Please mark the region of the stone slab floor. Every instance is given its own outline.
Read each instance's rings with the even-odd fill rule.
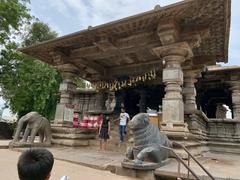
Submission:
[[[58,180],[64,175],[68,175],[70,178],[70,180],[79,180],[84,179],[91,180],[102,179],[106,180],[110,179],[118,180],[122,180],[126,179],[131,180],[134,178],[122,177],[124,176],[118,176],[107,171],[98,170],[93,168],[85,167],[81,165],[68,162],[59,160],[55,160],[54,166],[52,172],[51,180]],[[20,154],[20,152],[10,150],[6,149],[0,149],[0,179],[15,180],[19,179],[18,178],[17,171],[17,167],[16,166],[18,158]],[[61,156],[66,157],[68,157],[69,152],[63,151],[65,152],[62,152]],[[75,156],[81,156],[83,155],[79,154]],[[55,151],[54,154],[55,156]]]
[[[53,179],[59,179],[60,176],[64,175],[68,175],[73,179],[80,179],[80,177],[87,177],[90,179],[96,179],[99,177],[119,179],[129,179],[125,177],[116,176],[108,171],[101,171],[104,170],[109,170],[115,166],[120,166],[121,161],[125,157],[123,153],[110,151],[104,152],[100,152],[95,148],[86,148],[81,147],[77,148],[73,148],[60,146],[54,146],[48,149],[54,154],[56,161],[53,172]],[[240,155],[228,154],[205,153],[203,157],[199,157],[197,158],[204,166],[210,173],[216,177],[236,179],[240,179]],[[20,153],[16,151],[23,151],[25,148],[21,148],[12,150],[4,149],[0,150],[0,176],[4,175],[8,180],[13,179],[17,179],[16,168],[16,164],[19,154]],[[170,163],[156,170],[161,173],[165,174],[172,174],[177,172],[177,164],[175,160],[170,160]],[[204,172],[201,171],[195,163],[191,162],[191,166],[198,175],[204,175]],[[185,173],[187,172],[185,168],[181,165],[181,173]]]
[[[205,153],[202,157],[197,158],[200,163],[215,177],[217,177],[217,179],[238,179],[240,180],[240,155],[234,154],[227,154],[213,153],[207,152],[209,153]],[[159,173],[168,174],[170,175],[177,172],[178,165],[176,162],[176,160],[172,159],[167,165],[159,168],[157,170]],[[202,171],[198,165],[191,160],[191,167],[197,174],[198,175],[202,177],[206,177],[206,173]],[[181,173],[186,174],[187,174],[187,170],[182,164],[181,166]]]

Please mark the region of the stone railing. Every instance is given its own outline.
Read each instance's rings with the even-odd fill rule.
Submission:
[[[188,127],[190,132],[195,135],[200,139],[205,139],[208,137],[206,137],[208,133],[207,134],[208,121],[209,121],[207,117],[202,111],[196,110],[189,114],[187,118]]]
[[[240,142],[240,121],[235,120],[231,119],[209,119],[208,126],[208,134],[209,140],[214,141],[218,141],[235,142]]]

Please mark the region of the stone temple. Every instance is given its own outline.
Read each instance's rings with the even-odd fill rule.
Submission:
[[[240,153],[240,66],[220,66],[215,64],[228,62],[228,52],[231,10],[231,0],[186,0],[172,5],[162,7],[156,6],[153,10],[94,27],[89,26],[87,29],[28,47],[20,49],[20,51],[55,67],[62,75],[63,80],[60,86],[60,101],[57,107],[54,123],[56,127],[70,127],[73,119],[66,119],[63,113],[70,109],[80,113],[98,111],[105,111],[105,102],[110,92],[114,92],[116,100],[116,113],[123,104],[131,117],[140,112],[146,112],[148,108],[158,110],[159,106],[162,111],[158,115],[160,120],[160,128],[169,138],[184,143],[195,156],[207,151],[218,152]],[[96,90],[78,90],[74,80],[78,76],[95,85]],[[69,137],[68,141],[61,142],[61,144],[76,145],[78,140]],[[231,117],[226,117],[227,110]],[[74,134],[77,130],[71,132]]]

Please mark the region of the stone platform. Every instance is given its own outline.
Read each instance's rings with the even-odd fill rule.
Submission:
[[[65,127],[54,125],[51,126],[52,134],[52,143],[55,144],[69,146],[73,147],[82,146],[89,146],[90,142],[91,139],[95,139],[97,134],[96,129],[84,129],[68,127]]]

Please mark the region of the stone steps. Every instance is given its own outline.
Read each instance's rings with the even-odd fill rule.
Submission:
[[[95,139],[96,135],[96,129],[82,129],[78,128],[64,127],[52,125],[51,129],[52,131],[52,143],[55,144],[61,145],[74,147],[81,146],[89,146],[90,142],[89,140],[94,139]]]
[[[94,134],[64,134],[56,133],[52,133],[52,138],[55,139],[95,139],[96,135]]]
[[[71,139],[52,139],[52,143],[55,144],[61,145],[74,147],[83,146],[89,146],[89,140],[85,140]]]
[[[127,146],[129,146],[128,140],[128,136],[126,136],[125,140],[127,140],[123,143],[120,143],[118,130],[118,126],[113,126],[115,127],[112,127],[110,135],[110,139],[108,140],[107,149],[107,150],[112,151],[120,152],[121,153],[125,153],[127,148]],[[97,135],[97,139],[94,140],[90,140],[90,146],[99,146],[99,139]]]
[[[83,134],[96,133],[96,129],[84,129],[78,128],[66,127],[56,126],[52,125],[51,128],[52,133],[60,133],[75,134]]]
[[[51,128],[52,132],[52,143],[54,144],[77,147],[78,146],[91,146],[94,148],[98,148],[99,146],[99,142],[98,133],[96,129],[84,129],[68,127],[63,127],[54,125],[53,124]],[[126,151],[126,149],[129,144],[127,142],[129,138],[129,132],[127,132],[127,136],[125,138],[126,142],[124,143],[120,143],[119,139],[118,126],[119,125],[113,124],[111,126],[111,131],[110,138],[108,141],[107,149],[111,151],[115,151],[123,153],[127,152]]]

